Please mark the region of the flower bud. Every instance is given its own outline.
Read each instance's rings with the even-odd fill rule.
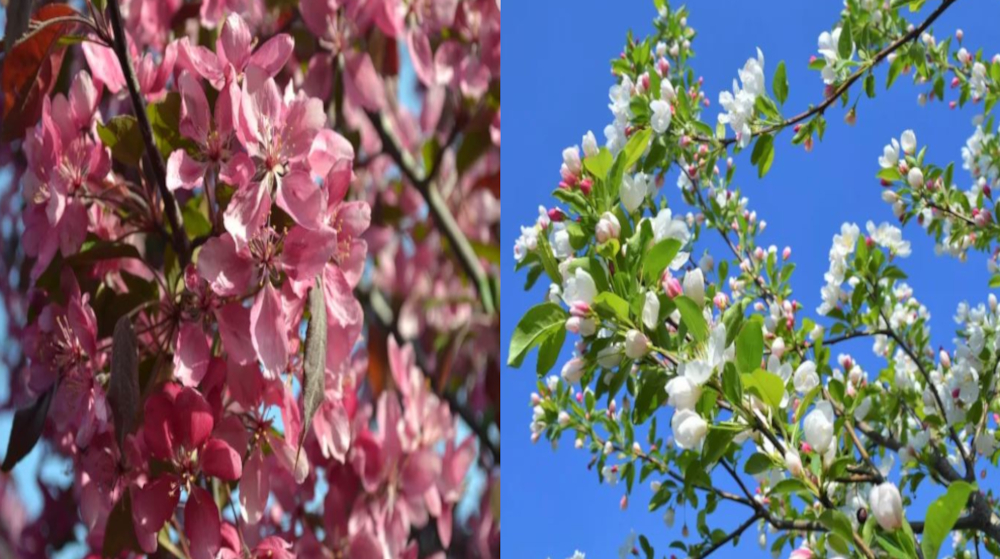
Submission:
[[[620,223],[616,216],[610,212],[605,212],[601,217],[596,227],[596,238],[598,243],[602,244],[619,237],[621,229]]]
[[[583,377],[584,367],[586,363],[582,358],[578,357],[568,360],[564,366],[563,364],[562,376],[565,381],[571,384],[577,384]]]
[[[725,310],[728,305],[729,301],[728,297],[725,293],[720,291],[715,296],[713,300],[715,307],[720,311]]]
[[[784,455],[785,464],[790,473],[795,477],[800,477],[803,473],[803,466],[799,454],[793,449],[789,448]]]
[[[869,502],[871,510],[880,526],[885,530],[892,531],[899,529],[903,523],[902,501],[898,488],[892,482],[885,482],[872,488],[869,497]]]
[[[833,441],[833,435],[834,431],[832,406],[827,402],[820,402],[813,411],[808,414],[803,421],[803,426],[806,440],[819,454],[824,454],[830,446]]]
[[[905,154],[912,155],[915,153],[917,140],[913,130],[907,130],[902,133],[900,142],[901,146]]]
[[[777,337],[772,344],[771,352],[776,358],[781,359],[786,349],[786,345],[784,339],[780,337]]]
[[[907,180],[909,185],[913,188],[921,188],[924,184],[924,176],[921,169],[919,167],[915,167],[910,169],[907,175]]]
[[[570,415],[564,411],[560,411],[558,417],[558,421],[559,425],[565,427],[570,423],[571,419]]]
[[[684,294],[691,299],[700,307],[704,305],[705,286],[703,272],[698,268],[689,271],[685,274],[683,282]]]
[[[637,330],[629,330],[626,335],[625,340],[625,354],[630,359],[639,359],[646,355],[649,348],[649,344],[648,340],[644,334]]]
[[[699,448],[707,435],[708,427],[707,423],[695,412],[691,410],[685,409],[676,411],[672,419],[671,425],[674,435],[676,444],[683,449],[691,450]]]
[[[673,527],[675,522],[675,511],[672,507],[668,508],[664,514],[663,519],[666,526],[669,529]]]
[[[645,297],[645,301],[642,312],[642,321],[644,326],[653,331],[657,326],[659,321],[660,305],[659,297],[652,291],[648,291]]]
[[[683,292],[680,282],[668,272],[665,272],[661,283],[664,291],[668,297],[672,299],[682,294]]]

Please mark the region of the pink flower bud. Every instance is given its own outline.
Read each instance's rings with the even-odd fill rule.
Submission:
[[[561,209],[557,208],[550,208],[547,213],[550,221],[555,222],[560,222],[564,221],[566,216]]]
[[[715,306],[719,311],[723,311],[727,307],[729,302],[728,297],[725,293],[721,292],[717,292],[713,299],[713,302]]]
[[[787,246],[783,249],[782,256],[783,260],[787,260],[790,258],[791,254],[791,248]]]
[[[584,195],[588,196],[591,192],[593,184],[592,180],[589,178],[584,178],[579,184],[580,189]]]

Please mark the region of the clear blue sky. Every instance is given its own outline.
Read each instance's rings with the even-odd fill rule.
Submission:
[[[620,2],[548,0],[508,4],[508,72],[508,180],[504,189],[507,209],[502,218],[503,300],[502,346],[505,353],[513,327],[526,310],[543,299],[547,287],[542,280],[531,293],[523,293],[524,275],[513,273],[512,247],[522,225],[534,222],[539,204],[551,205],[563,148],[578,143],[589,128],[603,141],[603,128],[611,119],[606,91],[613,82],[608,61],[619,54],[629,28],[641,37],[651,32],[654,13],[651,0]],[[875,176],[882,147],[908,127],[914,129],[921,145],[929,144],[929,157],[938,164],[960,159],[960,149],[974,129],[970,123],[976,108],[953,112],[940,103],[921,108],[916,103],[918,89],[901,79],[888,94],[881,85],[878,99],[860,102],[856,127],[846,126],[841,109],[830,111],[826,138],[810,154],[789,144],[790,134],[780,135],[774,166],[764,181],[758,180],[747,156],[738,159],[737,183],[768,227],[760,242],[792,247],[797,268],[793,281],[796,297],[810,313],[818,306],[831,238],[843,222],[894,221],[889,207],[883,203]],[[617,549],[632,529],[649,536],[660,557],[680,534],[684,514],[678,510],[676,529],[667,531],[659,514],[647,513],[648,487],[641,489],[626,513],[617,508],[624,489],[597,485],[597,474],[586,469],[590,454],[575,450],[567,438],[554,453],[548,444],[531,445],[529,396],[536,384],[532,357],[521,370],[505,369],[502,379],[502,406],[508,425],[503,441],[508,458],[503,504],[508,514],[503,547],[511,557],[565,559],[579,548],[590,559],[617,558]],[[713,105],[705,113],[712,121],[718,113],[718,91],[730,87],[737,70],[760,46],[766,57],[767,84],[779,60],[786,60],[790,85],[786,113],[793,114],[822,99],[821,77],[806,67],[820,33],[837,21],[842,2],[700,0],[690,3],[689,23],[697,30],[695,67],[703,77]],[[913,255],[901,263],[917,296],[931,311],[933,344],[950,346],[954,331],[952,316],[959,301],[984,302],[989,290],[984,256],[972,255],[967,263],[933,255],[933,243],[916,224],[904,228],[904,236],[913,242]],[[933,26],[937,37],[949,36],[962,27],[969,50],[1000,51],[996,25],[1000,18],[1000,3],[988,0],[962,0]],[[770,556],[758,548],[753,530],[739,547],[722,549],[715,557]],[[870,342],[861,342],[848,348],[867,370],[877,374],[881,364],[872,356]],[[671,175],[663,190],[673,206],[683,206]],[[734,528],[746,517],[717,514],[716,526]],[[927,505],[911,507],[910,517],[922,517]],[[694,527],[696,510],[686,512]],[[955,175],[966,189],[967,176]],[[661,425],[670,417],[664,409]],[[926,12],[938,4],[930,0]]]

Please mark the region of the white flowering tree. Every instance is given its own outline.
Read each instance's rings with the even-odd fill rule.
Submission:
[[[906,78],[919,89],[921,102],[955,99],[952,104],[978,103],[984,112],[961,155],[973,187],[962,191],[955,184],[970,182],[952,163],[935,163],[910,130],[893,139],[878,159],[883,195],[903,225],[916,221],[936,239],[940,251],[963,259],[969,250],[989,253],[994,274],[1000,237],[990,185],[997,183],[1000,149],[991,112],[1000,94],[1000,60],[964,44],[961,32],[942,40],[931,27],[957,0],[847,0],[839,22],[819,36],[819,52],[809,64],[827,85],[823,101],[791,117],[784,110],[789,87],[783,62],[770,71],[760,51],[740,69],[732,91],[718,95],[723,114],[709,114],[707,97],[691,66],[693,32],[685,10],[657,0],[656,34],[641,41],[630,36],[621,57],[611,64],[617,82],[609,90],[614,121],[605,128],[603,148],[589,132],[579,147],[565,149],[555,207],[541,210],[536,224],[523,228],[513,252],[529,288],[543,277],[551,283],[547,299],[521,317],[511,340],[508,363],[517,368],[537,349],[538,392],[532,395],[532,438],[556,440],[568,434],[590,454],[601,483],[622,483],[628,499],[637,480],[654,488],[648,507],[672,524],[675,507],[689,506],[699,511],[693,531],[656,553],[653,535],[639,536],[635,555],[707,557],[755,527],[776,556],[932,558],[953,547],[956,556],[1000,555],[1000,521],[992,493],[979,485],[976,473],[997,465],[997,371],[1000,366],[1000,317],[995,296],[977,307],[960,306],[957,345],[937,353],[929,345],[928,314],[905,282],[909,244],[895,225],[845,224],[833,238],[821,305],[813,314],[790,299],[791,251],[759,246],[756,239],[765,227],[736,185],[731,156],[747,149],[760,177],[771,169],[778,141],[810,148],[823,137],[828,109],[844,106],[851,123],[854,104]],[[866,337],[885,366],[878,372],[866,371],[835,345]],[[658,188],[673,169],[680,169],[677,194],[664,195]],[[727,253],[710,255],[704,245],[710,235],[720,237]],[[713,514],[724,501],[746,512],[742,518]],[[927,508],[912,506],[918,491],[939,495]],[[557,363],[568,340],[576,348],[569,362]],[[887,84],[873,72],[888,65]]]

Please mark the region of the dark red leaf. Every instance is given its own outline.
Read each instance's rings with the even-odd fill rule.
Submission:
[[[4,60],[0,84],[3,94],[3,119],[2,140],[10,141],[21,137],[26,129],[40,119],[44,98],[50,93],[58,78],[65,52],[65,46],[59,43],[59,39],[69,33],[77,24],[61,23],[49,26],[33,34],[30,38],[11,48]],[[52,4],[41,7],[31,19],[41,22],[60,17],[80,15],[66,4]]]
[[[14,418],[6,456],[0,470],[8,472],[34,448],[42,433],[49,410],[52,398],[56,387],[53,386],[39,397],[31,406],[17,411]]]

